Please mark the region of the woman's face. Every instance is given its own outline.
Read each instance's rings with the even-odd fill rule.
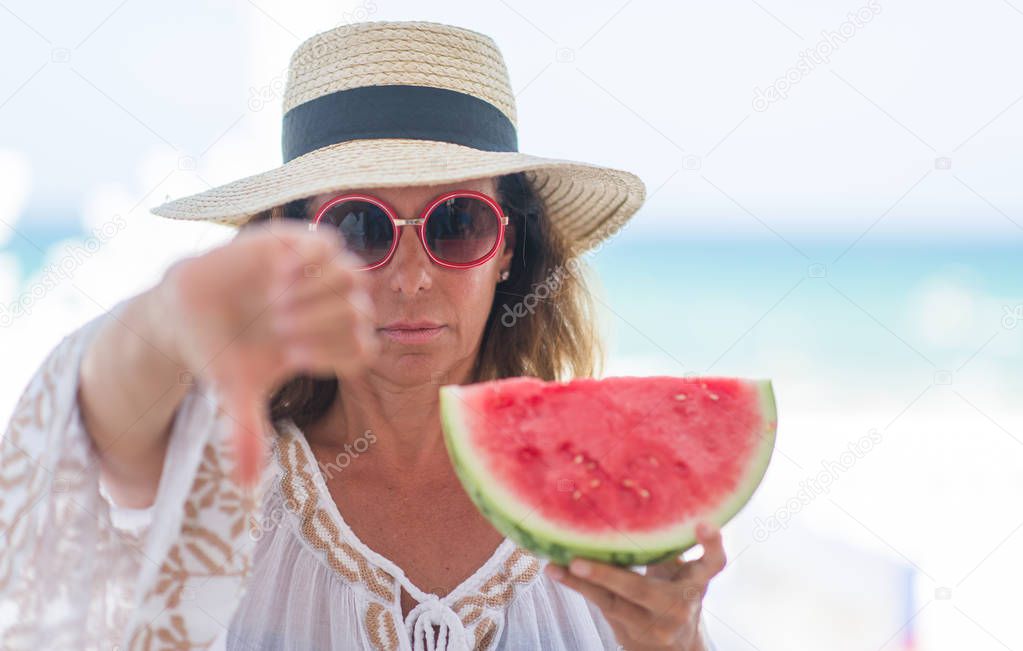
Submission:
[[[450,269],[434,263],[423,249],[414,226],[403,226],[398,245],[390,261],[382,267],[361,272],[368,281],[366,286],[375,307],[375,323],[381,346],[379,355],[369,372],[399,386],[454,382],[471,369],[476,358],[484,326],[492,304],[500,272],[509,268],[514,246],[514,234],[508,228],[503,250],[482,265],[468,269]],[[496,178],[491,177],[441,185],[353,189],[379,198],[390,205],[401,219],[417,218],[425,206],[440,194],[454,190],[476,190],[498,200]],[[324,202],[339,194],[334,192],[317,195],[309,206],[313,214]],[[411,328],[424,323],[437,326],[427,330]]]

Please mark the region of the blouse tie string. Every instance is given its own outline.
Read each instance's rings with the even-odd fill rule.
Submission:
[[[406,626],[411,632],[413,643],[413,651],[463,651],[471,648],[468,643],[467,634],[461,620],[455,612],[435,595],[431,595],[429,599],[420,603],[409,612],[406,618]]]

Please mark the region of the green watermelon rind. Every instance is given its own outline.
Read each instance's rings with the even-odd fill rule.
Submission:
[[[696,545],[695,520],[688,520],[667,530],[643,533],[616,533],[605,536],[606,541],[589,532],[573,533],[562,526],[547,522],[540,514],[503,489],[501,485],[484,475],[486,466],[482,459],[474,456],[472,446],[468,444],[469,429],[463,424],[462,413],[467,408],[460,385],[446,385],[440,388],[440,407],[445,443],[455,471],[468,495],[485,517],[503,534],[519,545],[559,564],[568,564],[575,556],[623,566],[651,564],[679,554]],[[777,426],[776,404],[771,380],[749,380],[758,387],[762,418],[761,443],[753,453],[744,478],[728,500],[699,519],[721,527],[737,514],[748,501],[763,479],[774,448]]]

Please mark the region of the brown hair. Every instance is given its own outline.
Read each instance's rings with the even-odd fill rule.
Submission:
[[[511,263],[509,279],[499,284],[485,327],[471,382],[519,376],[531,376],[550,381],[591,376],[602,370],[604,351],[592,298],[587,287],[585,264],[580,258],[571,256],[570,247],[551,226],[541,202],[522,172],[499,177],[498,200],[507,215],[515,236],[515,250]],[[339,379],[298,375],[283,384],[270,399],[270,419],[290,418],[301,428],[321,418],[337,396]],[[241,227],[270,219],[310,219],[306,199],[299,199],[256,215]]]

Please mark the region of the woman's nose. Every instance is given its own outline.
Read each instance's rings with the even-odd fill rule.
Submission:
[[[390,282],[392,290],[401,292],[408,295],[413,295],[419,291],[429,289],[432,285],[433,262],[423,247],[415,226],[407,225],[400,227],[400,235],[396,249],[389,264]]]

